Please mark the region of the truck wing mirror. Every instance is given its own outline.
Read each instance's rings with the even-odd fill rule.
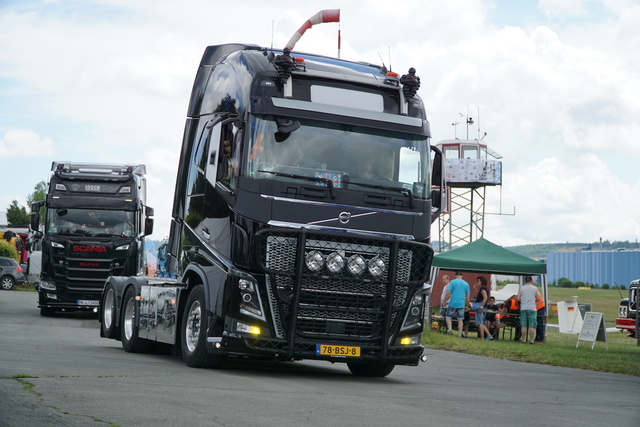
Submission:
[[[39,212],[41,208],[44,204],[44,201],[39,201],[37,202],[33,202],[31,205],[31,211],[34,212]]]
[[[153,232],[154,223],[154,219],[152,218],[146,217],[144,227],[145,225],[144,232],[145,236],[151,235]]]
[[[151,207],[149,207],[147,205],[146,209],[146,213],[144,223],[144,232],[145,236],[151,235],[153,232],[154,223],[154,219],[150,217],[154,216],[154,209]]]
[[[431,199],[432,207],[437,210],[432,215],[432,220],[436,218],[441,214],[443,207],[443,197],[445,190],[445,184],[443,170],[443,155],[441,150],[435,146],[431,146],[430,148],[434,155],[432,167],[432,177],[431,182],[432,188],[437,187],[432,190],[432,195]]]
[[[39,225],[39,215],[38,211],[37,211],[30,213],[30,226],[31,230],[36,231],[38,231]]]

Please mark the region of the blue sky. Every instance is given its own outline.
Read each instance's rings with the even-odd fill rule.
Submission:
[[[452,125],[468,108],[472,117],[480,113],[480,132],[488,132],[484,142],[504,156],[502,198],[497,188],[487,191],[487,212],[516,210],[516,216],[487,216],[484,237],[503,245],[549,242],[588,242],[600,239],[635,240],[640,236],[640,175],[638,171],[640,123],[640,82],[636,74],[640,66],[640,3],[636,0],[460,0],[416,2],[391,8],[382,0],[355,0],[339,2],[244,1],[241,15],[236,4],[208,0],[162,1],[90,0],[0,1],[0,163],[0,212],[15,199],[23,204],[37,182],[48,179],[52,160],[147,164],[150,205],[156,209],[156,239],[168,235],[172,195],[189,94],[200,56],[207,45],[241,41],[268,46],[272,43],[282,47],[303,22],[321,9],[341,8],[342,59],[376,62],[391,55],[394,72],[416,67],[423,83],[419,93],[425,102],[435,142],[455,136]],[[308,31],[296,46],[299,50],[335,56],[338,24],[323,24]],[[458,138],[467,131],[458,125]],[[477,136],[475,124],[469,135]]]

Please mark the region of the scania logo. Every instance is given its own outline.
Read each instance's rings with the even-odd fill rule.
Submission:
[[[347,224],[350,221],[351,217],[351,213],[349,212],[341,212],[338,217],[339,221],[343,224]]]
[[[75,252],[96,252],[105,253],[107,252],[107,248],[103,246],[97,246],[77,245],[73,245],[72,247],[72,251]]]
[[[96,268],[100,266],[100,264],[96,262],[80,262],[79,265],[81,267],[92,267]]]

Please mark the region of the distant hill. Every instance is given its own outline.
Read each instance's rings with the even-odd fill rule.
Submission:
[[[640,249],[640,243],[636,242],[622,241],[602,241],[604,242],[586,243],[559,243],[537,244],[526,245],[507,247],[507,249],[519,254],[536,260],[545,259],[548,253],[561,252],[599,251],[632,250]]]

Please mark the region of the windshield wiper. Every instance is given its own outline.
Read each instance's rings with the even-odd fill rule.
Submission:
[[[286,173],[274,171],[258,170],[257,172],[265,173],[275,175],[275,176],[291,178],[296,179],[300,179],[317,182],[321,182],[327,184],[330,194],[330,198],[335,199],[334,187],[333,182],[330,178],[322,177],[315,177]]]
[[[366,183],[354,181],[349,181],[349,184],[354,184],[369,188],[380,189],[403,193],[404,194],[406,193],[409,199],[410,208],[415,208],[415,202],[414,198],[413,193],[410,189],[404,188],[400,188],[375,184]]]

